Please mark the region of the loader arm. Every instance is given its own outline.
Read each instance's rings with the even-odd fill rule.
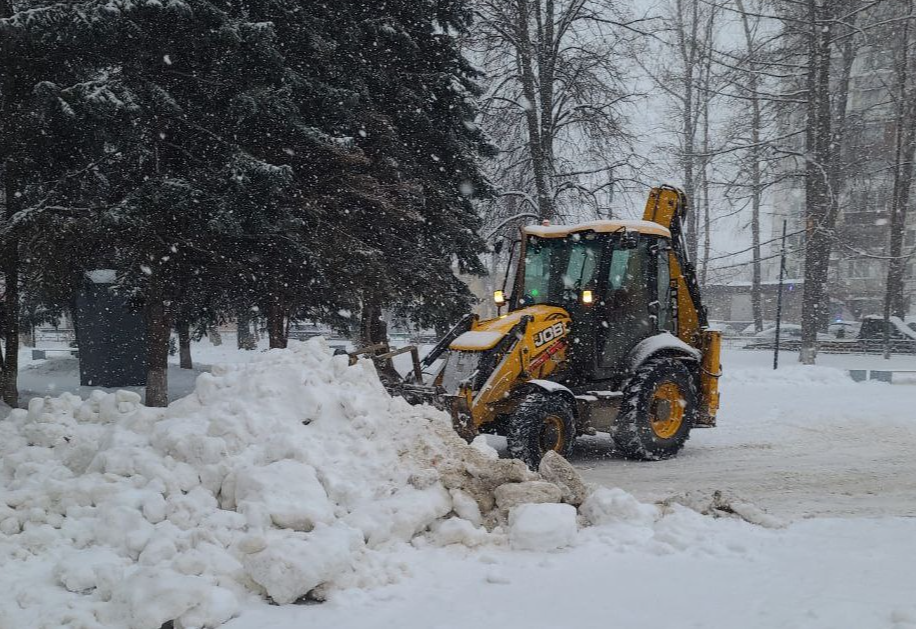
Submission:
[[[669,229],[672,240],[672,250],[670,261],[672,286],[676,297],[678,321],[677,331],[678,338],[700,350],[702,354],[700,373],[700,394],[702,403],[699,426],[714,426],[719,402],[718,379],[721,374],[720,355],[720,333],[708,329],[707,311],[703,303],[694,265],[690,258],[683,230],[688,207],[688,201],[683,191],[672,186],[662,185],[651,190],[646,205],[643,219],[657,223]]]
[[[657,223],[669,229],[672,239],[672,249],[677,259],[680,277],[683,282],[692,307],[681,306],[681,297],[678,298],[679,309],[685,308],[694,313],[698,328],[708,328],[707,312],[702,300],[694,263],[691,261],[683,230],[684,224],[688,210],[688,202],[683,190],[667,185],[663,185],[652,189],[648,198],[643,219]],[[679,332],[679,335],[687,334]]]

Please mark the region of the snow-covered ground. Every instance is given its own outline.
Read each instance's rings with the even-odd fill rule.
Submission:
[[[87,398],[95,388],[79,384],[79,362],[77,358],[58,352],[49,352],[47,360],[32,360],[32,348],[25,347],[20,350],[20,370],[19,381],[20,403],[25,406],[31,398],[68,392]],[[194,370],[187,370],[179,368],[177,356],[171,357],[168,376],[171,401],[193,392],[196,378],[202,371],[209,371],[213,364],[243,362],[251,360],[268,346],[266,339],[262,338],[259,350],[238,350],[233,334],[223,335],[224,344],[215,347],[206,339],[192,343]],[[106,391],[127,388],[144,395],[144,388],[127,386],[118,388],[100,388]]]
[[[693,430],[690,440],[676,460],[658,463],[633,463],[614,458],[611,442],[602,436],[580,440],[573,461],[587,479],[600,484],[622,487],[647,502],[679,492],[726,490],[751,500],[789,518],[821,516],[916,516],[916,385],[851,381],[838,367],[855,369],[880,368],[880,358],[821,355],[822,367],[804,368],[785,354],[785,365],[775,372],[763,363],[771,362],[771,353],[725,351],[718,428]],[[890,367],[916,369],[916,357],[891,359]]]
[[[807,520],[776,531],[731,520],[714,520],[686,513],[674,515],[652,525],[616,524],[580,531],[580,544],[564,552],[532,553],[489,548],[401,549],[395,554],[402,559],[406,575],[399,583],[367,591],[352,589],[331,597],[327,603],[303,606],[253,606],[227,625],[231,627],[524,628],[718,628],[781,627],[804,628],[916,627],[916,604],[912,555],[916,550],[916,521],[903,519],[865,520]]]
[[[678,459],[656,463],[631,463],[616,457],[608,437],[580,439],[572,462],[589,483],[603,486],[579,511],[578,529],[550,507],[542,519],[491,520],[489,534],[447,516],[469,514],[465,498],[436,503],[438,489],[416,471],[425,452],[448,457],[441,439],[418,453],[405,419],[429,433],[430,415],[392,404],[341,367],[338,379],[282,357],[284,379],[269,373],[264,353],[195,344],[196,370],[171,373],[173,398],[192,391],[196,374],[214,363],[243,363],[204,382],[195,394],[164,411],[138,409],[127,395],[104,397],[84,391],[81,404],[38,407],[0,434],[0,501],[19,503],[0,512],[0,606],[0,625],[85,624],[152,624],[164,614],[188,625],[226,623],[231,627],[759,627],[916,627],[916,461],[916,385],[851,382],[846,369],[916,369],[916,358],[821,356],[819,368],[802,368],[785,352],[779,372],[771,370],[772,352],[726,350],[719,428],[696,430]],[[296,496],[285,496],[269,467],[283,459],[315,467],[330,506],[299,505],[319,490],[302,484]],[[58,393],[77,382],[72,360],[52,360],[22,368],[29,391]],[[311,561],[300,519],[329,524],[328,550],[350,552],[339,569],[327,571],[327,558]],[[178,481],[191,467],[203,486],[168,484],[160,491],[142,471],[154,456],[173,456]],[[231,472],[244,467],[260,475],[227,498],[205,465],[207,455]],[[286,585],[306,587],[312,567],[329,580],[307,602],[278,606],[266,602],[264,592],[283,601]],[[354,403],[345,415],[300,427],[297,416],[330,398]],[[67,445],[81,415],[88,423],[80,438],[89,454],[107,424],[123,430],[106,440],[96,458]],[[76,531],[74,521],[100,514],[128,523],[123,536],[97,527]],[[378,477],[381,484],[364,495],[347,495],[328,483],[339,473],[364,487]],[[63,488],[77,501],[88,495],[91,504],[61,513],[52,502]],[[230,444],[225,458],[206,453],[213,437]],[[266,528],[258,509],[267,503],[276,507]],[[310,385],[310,396],[289,397],[301,380]],[[332,421],[345,425],[342,442],[333,444]],[[339,538],[355,526],[365,546]],[[352,453],[363,452],[373,469],[360,468]],[[391,433],[406,447],[392,453]],[[725,491],[724,501],[710,503],[715,490]],[[292,453],[281,457],[284,433]],[[324,450],[303,450],[306,440]],[[381,457],[371,458],[374,437]]]

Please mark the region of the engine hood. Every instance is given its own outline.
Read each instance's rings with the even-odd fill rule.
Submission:
[[[569,322],[570,318],[568,311],[558,307],[546,305],[536,305],[513,311],[501,317],[479,322],[470,330],[457,337],[448,347],[453,350],[470,351],[482,351],[494,348],[512,328],[516,326],[522,318],[528,316],[532,318],[532,325],[528,328],[560,321]]]

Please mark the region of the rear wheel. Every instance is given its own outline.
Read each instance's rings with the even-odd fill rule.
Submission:
[[[698,398],[693,376],[684,364],[676,360],[663,358],[649,361],[638,369],[625,386],[621,408],[614,426],[613,437],[617,449],[630,459],[651,460],[665,459],[675,456],[685,443],[696,420],[698,407]]]
[[[552,450],[565,457],[570,455],[575,438],[575,420],[573,406],[565,396],[555,393],[533,392],[525,397],[509,420],[507,432],[507,443],[510,456],[522,460],[533,470],[537,470],[541,459],[548,451]]]

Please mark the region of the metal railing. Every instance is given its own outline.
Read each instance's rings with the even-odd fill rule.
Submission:
[[[879,355],[885,352],[884,342],[879,339],[860,340],[855,338],[846,339],[822,339],[817,342],[817,348],[820,353],[829,354],[870,354]],[[723,335],[722,340],[723,348],[731,349],[773,351],[775,346],[773,339],[742,335]],[[916,355],[916,340],[892,340],[890,346],[890,354]],[[783,338],[780,342],[780,351],[793,352],[800,350],[801,341],[797,339],[787,339]]]
[[[41,342],[54,342],[52,343],[64,342],[68,343],[73,341],[77,338],[74,329],[61,329],[39,328],[35,330],[35,337],[36,343]]]

